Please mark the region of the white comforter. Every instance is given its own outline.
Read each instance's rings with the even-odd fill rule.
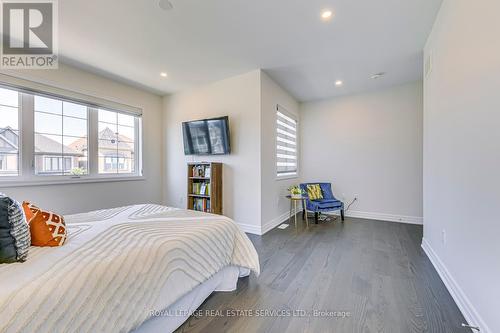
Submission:
[[[0,332],[127,332],[137,327],[151,316],[151,311],[164,309],[227,265],[250,269],[259,275],[259,261],[255,249],[247,237],[232,220],[225,217],[169,208],[156,205],[136,205],[69,216],[65,217],[69,232],[67,243],[59,248],[31,248],[27,262],[0,265]],[[168,297],[158,297],[161,289],[168,288]]]

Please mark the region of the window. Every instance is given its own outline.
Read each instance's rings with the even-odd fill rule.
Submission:
[[[62,173],[66,170],[71,170],[74,166],[72,157],[46,157],[46,155],[43,159],[43,166],[39,172],[42,173],[51,174],[58,173]]]
[[[19,94],[17,91],[8,89],[0,88],[0,177],[5,176],[17,176],[19,173],[19,133]]]
[[[131,107],[124,106],[125,112],[117,109],[100,107],[92,99],[87,103],[77,94],[69,92],[68,97],[43,93],[34,93],[30,90],[0,85],[0,182],[20,181],[25,182],[45,180],[49,182],[53,179],[59,182],[69,178],[96,178],[100,179],[117,176],[141,176],[141,111]],[[111,107],[121,105],[109,101]]]
[[[86,106],[56,99],[40,96],[34,96],[34,128],[35,150],[35,173],[39,175],[47,174],[54,175],[88,175],[87,157],[88,137],[88,109]]]
[[[298,165],[297,156],[298,147],[297,140],[297,120],[283,108],[278,104],[276,114],[276,155],[277,177],[286,177],[297,176],[297,169]]]

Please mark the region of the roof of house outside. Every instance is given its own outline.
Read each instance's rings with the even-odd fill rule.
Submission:
[[[42,134],[35,133],[35,153],[55,154],[58,155],[62,154],[67,155],[82,156],[83,154],[75,150],[69,146],[58,142]]]
[[[63,145],[63,144],[52,139],[45,135],[41,134],[35,133],[35,154],[63,155],[82,156],[81,152],[74,149],[67,145]],[[3,148],[0,148],[0,152],[8,153],[11,152],[17,152],[19,139],[18,138],[18,131],[14,130],[9,127],[0,129],[0,140],[4,143],[6,143]],[[10,149],[6,148],[10,145]]]
[[[87,150],[87,138],[80,138],[68,145],[64,145],[43,134],[35,133],[35,153],[39,154],[62,155],[84,156],[84,150]],[[101,148],[112,150],[117,150],[134,151],[134,146],[133,139],[131,139],[126,136],[120,134],[114,133],[111,129],[107,127],[99,133],[99,144]],[[5,144],[0,145],[0,152],[7,153],[11,152],[14,153],[18,151],[18,133],[19,132],[9,127],[0,129],[0,141]]]
[[[134,140],[126,136],[114,132],[109,128],[107,127],[99,133],[99,147],[102,148],[112,150],[117,150],[134,151]],[[68,146],[77,151],[80,152],[87,150],[87,140],[84,138],[77,140]]]

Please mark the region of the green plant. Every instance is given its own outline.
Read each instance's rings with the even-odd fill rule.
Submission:
[[[295,185],[297,186],[293,186],[289,188],[288,187],[288,192],[289,191],[291,195],[303,195],[304,193],[304,191],[299,187],[301,186]]]
[[[71,175],[73,175],[78,176],[83,175],[85,174],[85,170],[82,168],[73,168],[71,171]]]

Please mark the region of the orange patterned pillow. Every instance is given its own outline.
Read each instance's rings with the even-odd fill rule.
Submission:
[[[26,218],[27,222],[29,223],[30,220],[34,217],[34,213],[32,212],[30,208],[31,206],[35,207],[28,202],[24,201],[22,205]],[[37,207],[36,209],[38,209]]]
[[[24,202],[23,207],[29,208],[29,211],[34,215],[29,221],[31,236],[31,245],[42,247],[54,247],[61,246],[66,242],[67,234],[64,218],[62,216],[49,211],[45,211],[31,204]]]

